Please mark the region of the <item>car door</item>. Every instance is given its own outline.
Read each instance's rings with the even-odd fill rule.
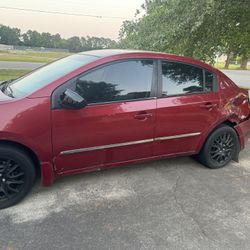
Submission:
[[[194,153],[197,149],[197,147],[202,135],[217,122],[220,116],[219,110],[220,98],[218,92],[218,84],[216,76],[212,73],[197,66],[179,62],[167,61],[163,61],[160,64],[160,70],[161,74],[159,86],[160,91],[158,100],[157,101],[157,116],[154,150],[154,155],[172,155],[188,153]]]
[[[98,67],[71,80],[60,87],[53,93],[52,102],[53,102],[52,119],[53,148],[55,157],[55,163],[57,171],[77,171],[81,169],[87,170],[93,168],[101,168],[106,164],[128,161],[152,156],[152,149],[156,107],[155,88],[156,83],[154,71],[156,67],[155,61],[148,59],[136,59],[132,60],[118,61]],[[60,97],[66,89],[71,89],[83,97],[87,102],[87,106],[79,110],[65,109],[60,106]]]

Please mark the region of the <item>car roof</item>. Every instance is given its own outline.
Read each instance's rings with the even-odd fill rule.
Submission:
[[[83,55],[90,55],[102,58],[116,55],[127,54],[143,54],[147,53],[158,54],[165,54],[166,56],[166,53],[155,52],[151,51],[136,50],[122,49],[103,49],[101,50],[93,50],[81,52],[78,54]]]
[[[122,58],[124,54],[124,58],[133,58],[134,56],[137,58],[144,58],[142,57],[149,58],[162,59],[178,61],[183,63],[187,63],[202,67],[207,69],[215,73],[218,73],[219,71],[211,66],[203,62],[193,58],[166,53],[161,52],[149,51],[138,50],[120,49],[104,49],[100,50],[96,50],[86,51],[78,53],[80,55],[89,55],[97,57],[99,59],[109,58],[116,57]]]

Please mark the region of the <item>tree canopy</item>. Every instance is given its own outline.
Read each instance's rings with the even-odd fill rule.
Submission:
[[[206,61],[214,62],[216,56],[223,53],[228,55],[228,61],[232,55],[238,55],[242,57],[242,65],[245,69],[247,61],[250,56],[250,5],[249,0],[155,0],[146,0],[142,7],[143,13],[139,18],[137,10],[137,18],[131,21],[125,21],[122,26],[120,32],[120,47],[125,48],[142,49],[172,53],[194,57]]]
[[[117,42],[108,38],[98,37],[79,37],[75,36],[68,39],[65,39],[60,36],[60,34],[55,34],[55,35],[45,32],[40,33],[36,31],[29,30],[25,33],[22,34],[20,29],[14,28],[9,27],[4,25],[0,25],[0,44],[13,45],[20,45],[32,47],[39,47],[52,48],[67,49],[71,52],[77,52],[96,49],[101,49],[115,47]]]

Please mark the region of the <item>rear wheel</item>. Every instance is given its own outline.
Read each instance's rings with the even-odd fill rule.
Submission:
[[[203,148],[197,158],[202,164],[210,168],[216,169],[219,168],[223,167],[229,163],[235,156],[238,152],[239,143],[237,134],[234,129],[226,125],[222,125],[213,132],[208,138],[203,147]]]
[[[31,189],[33,185],[35,178],[35,170],[34,165],[30,158],[22,151],[16,148],[11,147],[7,146],[0,146],[0,209],[6,208],[14,205],[24,198]]]

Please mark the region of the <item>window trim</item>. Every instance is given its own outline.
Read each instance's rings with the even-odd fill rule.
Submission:
[[[202,94],[217,93],[219,90],[219,85],[218,78],[217,74],[216,74],[205,68],[198,65],[186,62],[181,61],[171,60],[165,59],[167,60],[161,59],[159,59],[158,66],[159,77],[158,84],[158,94],[157,98],[167,98],[183,96],[189,96],[193,95]],[[202,70],[203,78],[203,91],[199,92],[191,93],[178,94],[172,95],[162,96],[163,88],[163,83],[162,64],[164,62],[170,62],[182,64],[192,66],[198,68]],[[205,82],[206,84],[205,73],[206,71],[212,74],[213,74],[213,82],[212,91],[204,91],[205,87]]]
[[[153,58],[147,58],[142,57],[144,58],[134,58],[120,59],[114,60],[110,62],[99,65],[79,74],[63,83],[59,86],[52,92],[51,99],[51,106],[52,110],[60,109],[64,109],[64,108],[60,106],[57,97],[56,93],[59,89],[64,87],[68,83],[76,78],[80,76],[84,77],[83,76],[92,72],[100,69],[107,66],[114,64],[131,61],[136,61],[151,60],[153,63],[153,70],[151,84],[150,92],[150,96],[149,97],[134,99],[121,100],[106,102],[93,103],[89,103],[86,107],[91,106],[89,107],[116,103],[122,103],[139,101],[148,100],[152,100],[157,98],[158,90],[158,78],[159,80],[158,70],[159,66],[158,65],[158,60]]]

